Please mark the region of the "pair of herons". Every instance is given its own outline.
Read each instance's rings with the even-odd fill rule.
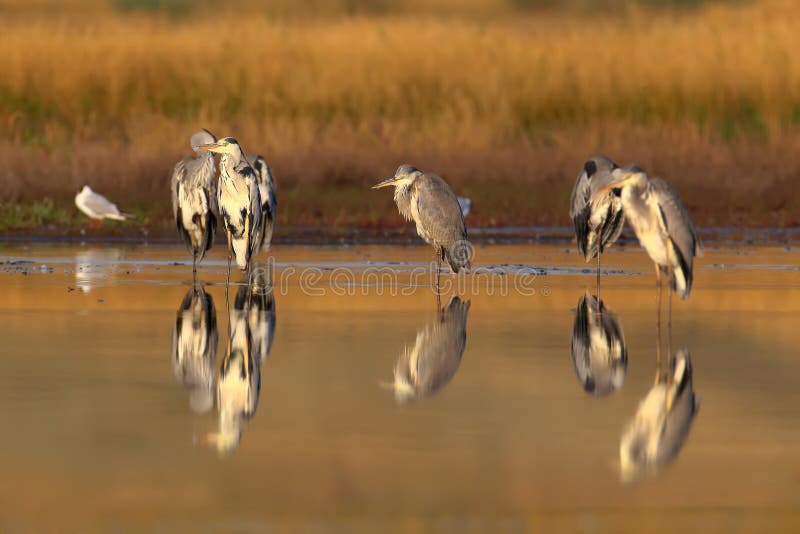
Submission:
[[[270,169],[263,157],[253,154],[246,156],[236,139],[228,136],[218,140],[206,129],[192,135],[190,143],[196,155],[180,160],[174,168],[171,185],[173,211],[177,227],[193,257],[193,273],[196,273],[196,265],[213,245],[218,217],[227,235],[228,251],[228,281],[232,256],[241,270],[246,270],[259,249],[268,250],[271,242],[277,204],[275,185]],[[213,153],[221,154],[218,177],[215,169]]]
[[[570,216],[573,220],[579,249],[587,262],[596,257],[598,262],[597,274],[599,283],[601,252],[618,238],[626,218],[655,265],[658,288],[664,275],[672,289],[683,299],[688,298],[692,285],[694,255],[701,254],[701,246],[688,211],[675,190],[663,179],[649,176],[634,164],[622,169],[607,157],[597,156],[587,161],[577,179],[571,198]],[[401,165],[393,176],[372,188],[395,186],[394,199],[402,216],[415,222],[418,235],[435,248],[437,267],[436,287],[438,291],[440,261],[446,261],[455,273],[470,267],[470,251],[464,219],[455,194],[443,179],[431,173],[425,173],[409,165]]]

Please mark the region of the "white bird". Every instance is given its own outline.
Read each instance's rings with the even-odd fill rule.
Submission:
[[[261,201],[261,225],[259,235],[259,248],[267,252],[270,248],[277,207],[276,185],[270,168],[262,156],[255,154],[249,154],[246,158],[256,173]]]
[[[217,224],[216,217],[218,210],[217,206],[216,181],[213,154],[200,149],[200,146],[216,142],[215,137],[205,129],[193,134],[189,142],[196,155],[180,160],[174,167],[171,182],[172,206],[177,228],[192,255],[193,261],[193,272],[196,272],[196,263],[202,260],[206,251],[212,247]]]
[[[75,197],[75,204],[79,210],[92,219],[97,220],[110,219],[123,221],[130,217],[128,214],[121,213],[117,206],[103,196],[96,193],[86,184]]]
[[[629,423],[622,437],[619,450],[621,474],[624,481],[633,481],[641,475],[650,472],[654,472],[673,461],[684,445],[693,421],[699,409],[699,404],[693,389],[692,376],[692,368],[688,351],[684,348],[672,358],[670,375],[660,375],[656,383],[640,403],[635,416]]]
[[[221,219],[227,234],[228,244],[228,283],[230,274],[231,254],[235,255],[236,262],[240,269],[245,270],[249,268],[252,257],[258,249],[259,244],[258,240],[261,222],[261,201],[257,179],[254,171],[246,159],[238,142],[233,137],[225,137],[216,142],[199,146],[199,148],[222,154],[219,166],[218,203]]]

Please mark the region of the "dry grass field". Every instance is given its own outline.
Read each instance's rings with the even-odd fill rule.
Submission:
[[[280,224],[373,225],[403,224],[388,195],[370,191],[367,186],[393,172],[398,163],[409,162],[440,173],[463,195],[474,198],[473,224],[567,224],[567,201],[576,174],[585,158],[600,151],[624,163],[634,161],[674,182],[701,225],[797,225],[800,221],[800,33],[800,4],[792,0],[709,2],[683,9],[609,0],[601,8],[576,0],[557,9],[548,1],[320,2],[230,3],[218,14],[209,2],[196,3],[190,13],[182,2],[0,0],[0,162],[0,227],[8,230],[53,222],[76,222],[71,196],[86,182],[157,228],[169,216],[168,179],[174,161],[187,154],[189,134],[203,126],[220,135],[235,135],[247,150],[265,154],[279,180]]]

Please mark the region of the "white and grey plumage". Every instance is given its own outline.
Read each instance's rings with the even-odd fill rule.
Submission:
[[[655,264],[659,285],[661,275],[667,274],[671,289],[683,299],[688,298],[692,287],[694,256],[702,254],[701,245],[688,211],[675,190],[663,178],[651,177],[634,165],[621,169],[617,169],[612,172],[610,183],[597,191],[596,195],[602,196],[615,189],[621,190],[621,199],[626,218],[633,228],[639,241]]]
[[[667,376],[662,375],[640,403],[635,416],[628,424],[623,434],[620,445],[620,467],[623,480],[632,481],[649,472],[654,472],[673,461],[685,443],[693,421],[699,410],[699,405],[693,389],[691,360],[687,349],[682,349],[672,358],[670,372]]]
[[[440,177],[431,173],[425,173],[412,166],[405,164],[399,167],[394,176],[375,185],[372,189],[395,186],[394,200],[401,215],[407,220],[415,222],[418,235],[434,247],[437,261],[437,276],[439,261],[447,261],[454,273],[470,268],[471,247],[467,239],[467,233],[463,213],[456,196],[448,184]]]
[[[265,160],[261,155],[251,154],[246,156],[256,174],[261,201],[261,223],[259,235],[259,248],[265,251],[269,250],[271,243],[276,214],[277,204],[276,185],[270,169]]]
[[[205,254],[213,245],[217,222],[216,217],[218,212],[216,188],[217,184],[213,154],[200,149],[202,145],[216,143],[215,137],[205,129],[191,135],[190,144],[196,155],[180,160],[174,167],[171,183],[173,213],[177,228],[193,258],[193,270],[197,262],[202,260]]]
[[[624,214],[620,197],[610,190],[604,194],[592,194],[610,183],[612,171],[618,167],[612,160],[603,156],[597,156],[587,160],[578,176],[571,197],[570,216],[573,220],[578,249],[587,262],[597,256],[599,277],[600,257],[605,248],[617,240],[624,226]]]
[[[605,396],[618,390],[624,384],[627,367],[627,352],[622,325],[617,315],[606,309],[603,303],[587,292],[578,303],[571,342],[572,356],[575,373],[587,393],[597,396]]]
[[[130,216],[120,212],[117,206],[111,202],[105,197],[95,192],[86,184],[75,197],[75,204],[78,209],[90,218],[95,220],[110,219],[123,221]]]
[[[231,252],[235,257],[236,262],[240,269],[245,270],[250,266],[251,259],[259,247],[258,239],[261,221],[261,201],[257,178],[254,171],[246,159],[238,142],[233,137],[225,137],[214,143],[199,146],[199,148],[222,154],[219,165],[218,202],[220,216],[228,237],[228,272],[230,268]]]
[[[418,332],[413,348],[405,347],[395,366],[392,388],[397,402],[404,403],[432,395],[449,383],[459,368],[466,343],[466,327],[470,301],[464,302],[454,295],[447,305],[442,309],[434,323],[427,325]]]
[[[234,307],[230,314],[231,330],[226,352],[221,365],[217,385],[217,405],[219,413],[219,432],[208,435],[208,440],[215,445],[219,453],[228,453],[239,445],[243,425],[256,413],[261,386],[260,363],[253,353],[251,341],[252,337],[248,322],[248,309],[247,288],[242,286],[235,299]]]
[[[190,405],[196,413],[205,413],[213,407],[214,377],[214,365],[218,343],[218,333],[215,306],[212,297],[200,284],[195,284],[188,290],[178,310],[172,340],[172,361],[173,371],[178,382],[190,391]]]

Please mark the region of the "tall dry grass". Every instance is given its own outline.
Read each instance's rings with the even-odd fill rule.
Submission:
[[[7,200],[28,200],[46,195],[65,200],[85,181],[137,203],[159,199],[156,210],[166,213],[165,180],[173,161],[187,152],[188,136],[199,127],[237,136],[247,149],[261,151],[272,161],[288,200],[283,222],[380,222],[388,206],[356,192],[377,177],[389,173],[401,159],[435,169],[476,198],[476,213],[483,222],[561,222],[574,175],[587,155],[602,150],[625,162],[634,159],[679,182],[696,208],[716,194],[704,222],[724,223],[735,215],[745,221],[767,218],[772,224],[795,224],[800,199],[793,185],[800,135],[800,4],[790,0],[767,0],[751,3],[709,4],[692,11],[653,10],[633,7],[611,13],[542,11],[520,17],[460,18],[373,16],[297,19],[233,13],[177,18],[86,9],[54,15],[36,11],[6,18],[0,38],[0,155],[5,163],[0,175]]]

